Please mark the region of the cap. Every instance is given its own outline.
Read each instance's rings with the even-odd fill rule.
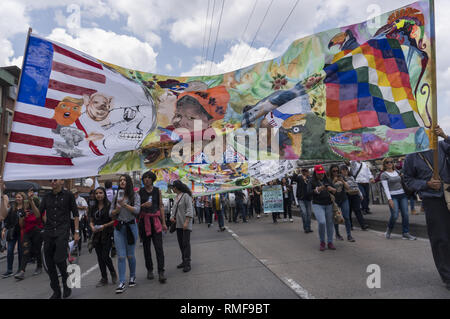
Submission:
[[[182,99],[185,96],[189,96],[197,100],[203,108],[214,120],[218,120],[224,118],[230,98],[230,96],[228,92],[224,86],[219,86],[203,91],[197,91],[185,92],[179,95],[178,100]]]
[[[322,165],[316,165],[314,168],[315,173],[318,174],[325,174],[326,172]]]

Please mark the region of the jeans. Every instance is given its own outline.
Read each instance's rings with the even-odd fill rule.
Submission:
[[[352,227],[352,210],[355,214],[357,219],[359,224],[360,224],[361,228],[363,228],[367,226],[367,224],[362,214],[360,206],[361,206],[361,200],[359,195],[348,195],[348,199],[350,208],[349,215],[349,219]]]
[[[345,224],[347,236],[351,236],[351,231],[350,212],[349,200],[347,198],[345,201],[338,205],[340,208],[342,212],[343,217],[345,221]]]
[[[20,235],[16,236],[18,237],[12,240],[7,242],[7,271],[9,272],[13,272],[14,252],[16,244],[17,242],[18,258],[18,269],[19,271],[21,264],[22,266],[22,259],[23,253],[22,244],[20,240]]]
[[[215,210],[216,215],[217,213],[218,219],[219,229],[225,228],[224,227],[224,210],[223,208],[220,210]]]
[[[126,225],[122,225],[120,230],[114,229],[114,240],[118,258],[118,265],[119,277],[120,283],[125,283],[126,271],[126,258],[128,261],[130,272],[130,278],[136,276],[136,268],[135,249],[138,238],[138,228],[136,224],[131,224],[130,227],[135,239],[135,243],[132,245],[128,245],[126,229],[127,229]]]
[[[361,202],[361,208],[363,211],[367,211],[369,210],[370,192],[370,184],[368,183],[358,183],[358,186],[363,196],[363,200]]]
[[[393,231],[392,230],[394,227],[399,215],[399,209],[400,209],[402,217],[402,234],[409,233],[409,223],[408,204],[408,200],[406,195],[404,194],[400,194],[402,195],[392,195],[392,199],[394,203],[394,209],[390,207],[391,216],[388,225],[389,230]]]
[[[299,200],[299,207],[300,205],[302,215],[301,215],[303,223],[303,227],[304,231],[310,231],[311,229],[311,222],[312,206],[312,202],[309,200]]]
[[[334,229],[333,214],[332,205],[322,205],[312,204],[314,214],[319,225],[319,236],[321,243],[325,241],[325,230],[328,238],[328,244],[333,242]]]
[[[415,199],[414,197],[410,197],[408,198],[409,200],[411,211],[415,210]]]
[[[31,260],[33,255],[36,259],[36,265],[38,269],[42,267],[41,249],[43,240],[40,228],[36,228],[32,230],[25,234],[24,234],[22,246],[23,250],[23,255],[21,267],[21,271],[25,271],[27,265]]]

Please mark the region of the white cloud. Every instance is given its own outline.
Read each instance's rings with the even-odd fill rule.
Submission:
[[[79,30],[77,38],[70,34],[64,29],[60,28],[55,28],[48,37],[49,39],[60,42],[91,55],[96,58],[118,65],[128,68],[136,69],[149,72],[154,72],[156,67],[156,54],[150,45],[141,41],[136,38],[125,35],[119,35],[113,32],[104,30],[97,28],[83,28]]]
[[[166,70],[170,71],[169,72],[173,70],[173,68],[171,64],[166,64],[165,66]]]
[[[206,61],[206,63],[201,63],[200,61],[189,71],[182,74],[182,76],[193,75],[218,74],[228,72],[266,60],[273,59],[276,55],[271,51],[264,47],[258,48],[251,48],[247,43],[242,42],[235,45],[224,56],[221,62],[215,63],[211,61]]]

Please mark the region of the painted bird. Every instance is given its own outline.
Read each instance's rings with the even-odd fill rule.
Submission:
[[[339,48],[341,51],[346,50],[353,50],[359,47],[360,45],[357,41],[353,33],[350,29],[348,29],[344,32],[342,32],[334,36],[330,41],[328,45],[328,49],[330,49],[334,46],[339,45]]]

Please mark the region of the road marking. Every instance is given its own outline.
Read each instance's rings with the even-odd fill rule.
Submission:
[[[235,238],[239,238],[239,236],[232,231],[229,227],[226,227],[227,231]]]
[[[295,281],[293,279],[286,277],[284,277],[283,280],[293,291],[303,299],[315,299],[315,297],[311,295],[308,291]]]
[[[95,270],[99,268],[98,262],[97,264],[92,267],[86,271],[86,272],[81,275],[81,278],[83,278],[88,275]]]

